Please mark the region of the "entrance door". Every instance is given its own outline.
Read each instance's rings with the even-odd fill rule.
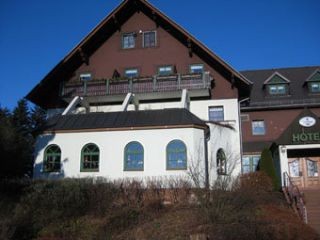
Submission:
[[[320,157],[297,157],[295,158],[288,158],[289,170],[289,174],[291,178],[291,179],[297,186],[301,188],[316,187],[320,187],[320,178],[318,168],[319,170],[320,164]]]

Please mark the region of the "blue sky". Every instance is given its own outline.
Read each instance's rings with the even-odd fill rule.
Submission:
[[[320,0],[315,0],[227,0],[223,1],[207,0],[190,1],[176,0],[150,0],[150,2],[200,40],[213,51],[237,70],[320,65]],[[25,96],[54,66],[113,9],[122,1],[120,0],[29,0],[0,0],[0,68],[1,72],[0,89],[0,106],[12,109],[18,100]]]

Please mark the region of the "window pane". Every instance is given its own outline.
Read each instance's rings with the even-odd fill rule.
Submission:
[[[174,140],[167,145],[167,169],[186,169],[187,167],[187,160],[186,147],[184,143],[182,141],[178,140]]]
[[[216,159],[217,163],[217,171],[218,175],[222,175],[227,173],[226,162],[226,157],[224,152],[223,149],[219,149],[217,152],[217,157],[216,155],[217,161]]]
[[[162,76],[163,75],[169,75],[173,73],[173,66],[169,65],[167,66],[162,66],[158,68],[158,75]]]
[[[135,46],[135,38],[134,33],[130,33],[126,34],[123,34],[122,39],[122,48],[126,49],[129,48],[134,48]]]
[[[309,83],[310,89],[311,92],[314,93],[319,93],[320,91],[320,82],[311,82],[313,83]]]
[[[220,107],[209,107],[209,121],[224,121],[224,110],[223,106],[218,106]]]
[[[99,148],[94,144],[89,144],[85,146],[84,146],[82,150],[81,167],[81,171],[98,171],[99,167]]]
[[[143,47],[155,47],[156,45],[156,33],[155,31],[152,31],[148,32],[144,32],[143,35]]]
[[[245,166],[245,165],[250,166],[250,157],[243,157],[242,160],[242,165]]]
[[[140,143],[136,142],[132,142],[128,144],[127,145],[125,149],[125,164],[124,169],[127,170],[143,170],[144,164],[144,152],[143,147]]]
[[[287,85],[285,84],[278,84],[276,85],[269,85],[269,94],[272,95],[282,95],[286,94],[287,90]]]
[[[43,167],[43,171],[48,172],[59,172],[61,168],[61,152],[60,148],[56,145],[51,145],[50,147],[49,145],[45,151],[44,156]]]
[[[80,74],[80,80],[83,81],[87,81],[92,79],[92,77],[91,73],[82,73],[84,74]]]
[[[203,73],[203,70],[204,68],[202,64],[194,64],[190,66],[190,73]]]
[[[307,166],[308,176],[311,177],[317,177],[318,175],[317,161],[307,160]]]
[[[138,77],[138,69],[132,68],[134,69],[129,69],[125,70],[125,77],[129,78]]]
[[[289,163],[289,168],[290,176],[293,177],[299,177],[299,172],[300,170],[299,165],[299,161],[297,160],[292,161],[294,162]]]
[[[265,133],[265,125],[263,120],[259,121],[253,121],[252,124],[252,131],[253,135],[264,135]]]

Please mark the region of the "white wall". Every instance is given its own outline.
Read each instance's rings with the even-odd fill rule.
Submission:
[[[185,171],[165,171],[166,161],[165,148],[167,143],[174,139],[181,139],[186,143],[188,150],[188,157],[192,166],[196,166],[201,158],[201,170],[199,174],[204,175],[203,130],[191,129],[169,129],[165,130],[151,130],[108,132],[78,133],[66,134],[59,134],[52,136],[43,136],[43,139],[39,139],[38,146],[44,145],[48,138],[52,138],[46,145],[53,143],[58,144],[62,149],[62,159],[65,160],[64,165],[64,171],[66,176],[70,177],[101,176],[113,178],[119,178],[137,176],[141,177],[150,176],[161,176],[185,174]],[[225,121],[221,123],[232,127],[232,129],[220,126],[216,124],[210,123],[210,140],[208,144],[209,175],[211,183],[217,178],[216,167],[216,152],[221,148],[225,151],[228,161],[228,174],[235,176],[241,173],[241,160],[240,137],[239,120],[238,103],[237,99],[224,99],[220,100],[199,100],[190,102],[190,111],[204,121],[209,121],[209,115],[208,108],[214,106],[223,106]],[[138,141],[144,146],[145,152],[145,168],[143,172],[123,172],[123,148],[129,141]],[[101,160],[99,173],[80,173],[80,154],[82,146],[90,142],[96,143],[102,151],[100,157]],[[182,103],[179,101],[175,102],[149,103],[139,105],[139,110],[147,110],[173,108],[182,108]],[[107,105],[103,106],[90,106],[90,112],[108,112],[121,111],[121,105]],[[43,148],[36,157],[36,164],[41,164],[43,156]],[[130,104],[128,107],[128,111],[134,110],[134,105]],[[83,108],[79,108],[75,111],[79,113],[84,112]],[[38,176],[41,172],[37,171],[34,175]]]
[[[97,177],[99,176],[113,179],[133,177],[152,177],[175,176],[179,175],[186,176],[188,171],[184,170],[166,170],[166,147],[169,142],[175,139],[181,140],[187,145],[188,166],[194,165],[190,162],[200,159],[201,164],[200,167],[204,170],[203,137],[203,130],[191,128],[184,128],[182,129],[168,129],[146,130],[119,131],[99,132],[66,133],[48,134],[38,137],[36,145],[36,154],[34,172],[34,178],[49,177]],[[127,143],[133,141],[138,141],[144,146],[144,171],[124,171],[124,149]],[[100,166],[99,172],[80,172],[80,166],[81,148],[88,143],[94,143],[100,148]],[[45,147],[51,144],[57,144],[61,149],[62,172],[57,174],[53,173],[48,174],[42,172],[42,164]]]

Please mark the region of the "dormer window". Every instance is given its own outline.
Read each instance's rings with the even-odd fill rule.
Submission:
[[[283,95],[287,94],[287,85],[285,84],[278,84],[276,85],[269,85],[268,87],[268,91],[270,95]]]
[[[125,49],[130,49],[135,47],[135,41],[136,33],[132,32],[133,33],[126,33],[122,35],[122,48]]]
[[[155,47],[156,45],[156,31],[145,31],[147,32],[143,32],[143,48]]]
[[[90,73],[81,73],[79,77],[80,81],[87,81],[92,80],[92,74]]]
[[[312,74],[306,81],[308,84],[308,88],[310,93],[320,93],[320,71],[318,70]]]
[[[276,72],[270,76],[264,83],[264,87],[265,87],[267,91],[267,95],[272,96],[277,96],[288,95],[289,93],[289,85],[290,81],[279,73]]]

